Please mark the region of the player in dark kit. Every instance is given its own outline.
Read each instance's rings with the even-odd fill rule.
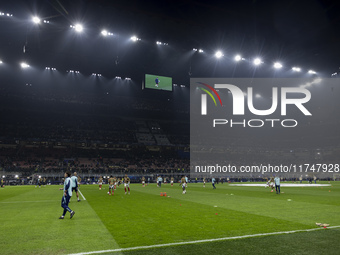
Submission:
[[[158,76],[155,80],[155,86],[158,87],[159,81]]]

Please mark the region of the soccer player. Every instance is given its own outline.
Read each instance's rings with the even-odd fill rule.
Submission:
[[[157,181],[157,187],[161,187],[162,179],[162,177],[160,176],[158,176]]]
[[[275,177],[274,182],[275,180],[275,184],[276,194],[280,194],[280,177]]]
[[[173,186],[174,181],[174,177],[171,177],[171,186]]]
[[[130,190],[129,186],[130,182],[130,178],[126,175],[128,174],[125,174],[124,181],[125,194],[127,194],[127,188],[128,190],[128,194],[130,194]]]
[[[1,182],[1,188],[4,187],[4,181],[2,177]]]
[[[116,190],[116,186],[118,181],[116,177],[113,178],[114,182],[114,190]]]
[[[213,189],[216,189],[215,184],[216,181],[214,177],[212,179],[212,183]]]
[[[156,77],[155,81],[155,85],[157,88],[160,81],[158,78],[159,77]]]
[[[145,177],[143,176],[141,180],[142,182],[142,187],[145,187]]]
[[[111,175],[108,182],[109,182],[109,195],[113,195],[114,193],[115,180],[114,179],[112,175]]]
[[[274,177],[271,177],[270,182],[270,187],[272,188],[271,192],[273,192],[274,188]]]
[[[186,188],[187,184],[186,186],[186,179],[184,175],[181,179],[182,190],[183,190],[182,194],[186,194]]]
[[[70,176],[71,182],[72,192],[74,191],[76,192],[77,200],[79,203],[80,201],[78,191],[78,183],[77,172],[74,172],[74,174],[71,178]]]
[[[188,178],[189,177],[185,176],[185,180],[186,184],[185,182],[186,186],[187,188],[188,179]]]
[[[99,190],[103,189],[102,188],[103,180],[102,176],[100,176],[98,182],[99,186]]]
[[[61,203],[61,207],[65,209],[64,210],[62,216],[59,217],[59,219],[64,219],[65,215],[67,211],[70,212],[70,219],[74,216],[75,212],[70,209],[68,205],[71,197],[72,195],[71,178],[70,179],[71,174],[69,170],[67,170],[64,174],[65,179],[63,191],[63,195]]]
[[[206,179],[204,176],[203,181],[203,187],[205,187]]]

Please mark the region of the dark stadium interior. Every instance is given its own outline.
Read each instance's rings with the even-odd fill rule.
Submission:
[[[271,68],[273,60],[282,59],[288,67],[298,64],[305,70],[317,70],[318,77],[338,79],[340,51],[338,3],[330,1],[238,1],[231,4],[226,1],[101,1],[33,1],[8,1],[0,4],[0,12],[12,13],[14,17],[0,16],[0,61],[0,132],[0,174],[10,180],[16,175],[26,183],[37,175],[47,177],[51,182],[60,181],[64,169],[75,169],[84,179],[113,174],[121,176],[127,173],[136,181],[143,175],[154,179],[157,174],[177,177],[190,173],[190,78],[196,77],[297,78],[306,77],[306,73],[292,73],[289,67],[279,72]],[[339,100],[340,87],[315,88],[313,92],[318,95],[318,101],[311,106],[318,121],[311,123],[305,122],[293,134],[286,130],[288,139],[277,141],[275,130],[266,130],[262,133],[271,136],[267,140],[255,135],[245,139],[242,132],[253,132],[249,130],[239,132],[233,130],[219,142],[228,146],[220,149],[229,162],[236,164],[265,161],[275,163],[296,160],[336,162],[340,155]],[[172,92],[142,88],[146,73],[163,75],[172,78],[174,84]],[[238,51],[250,59],[259,54],[264,58],[265,66],[256,69],[248,63],[234,64],[233,57]],[[83,33],[77,35],[69,26],[77,21],[82,22],[85,28]],[[30,20],[32,15],[38,15],[51,23],[35,25]],[[213,53],[219,48],[227,52],[223,60],[217,61]],[[113,32],[112,38],[102,38],[99,31],[104,27]],[[310,10],[302,20],[293,10],[306,9]],[[22,69],[19,64],[22,60],[28,62],[31,68]],[[129,40],[134,33],[143,40],[135,42]],[[201,147],[202,157],[209,157],[210,152]],[[168,43],[168,45],[155,45],[157,40]],[[192,49],[204,49],[203,55]],[[44,67],[56,67],[56,71],[49,70]],[[80,70],[78,75],[70,70]]]

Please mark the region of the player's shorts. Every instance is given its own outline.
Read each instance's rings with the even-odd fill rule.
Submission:
[[[271,182],[270,185],[272,187],[274,187],[274,182]]]
[[[185,188],[186,187],[186,183],[183,183],[182,186],[182,188]]]
[[[112,189],[114,188],[114,185],[109,185],[109,188]]]
[[[117,185],[119,183],[115,182],[114,185]]]
[[[98,185],[102,185],[104,183],[98,183]]]
[[[145,184],[145,181],[142,181],[142,184]]]
[[[77,192],[78,191],[78,187],[72,187],[72,193],[73,191]]]
[[[171,181],[171,184],[173,184],[173,181]]]
[[[129,187],[129,183],[124,183],[124,187],[128,187],[127,188]]]

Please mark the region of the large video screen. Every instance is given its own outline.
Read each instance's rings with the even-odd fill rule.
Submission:
[[[172,91],[172,78],[170,77],[161,76],[157,75],[145,74],[145,88],[155,89],[160,90]]]

